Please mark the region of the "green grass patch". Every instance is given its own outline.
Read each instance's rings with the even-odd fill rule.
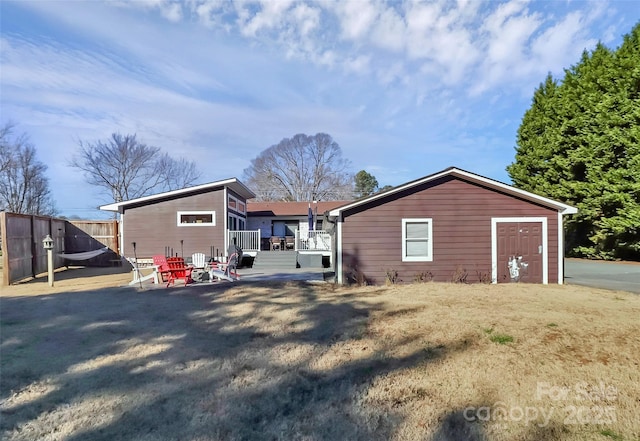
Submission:
[[[553,322],[549,323],[545,326],[550,327],[558,327],[558,324],[557,324]]]
[[[611,430],[609,429],[603,429],[605,430],[601,430],[600,433],[602,435],[610,438],[617,441],[623,441],[624,439],[623,437],[617,434]]]
[[[510,343],[514,341],[513,337],[507,334],[494,334],[489,337],[492,342],[500,344],[505,344]]]

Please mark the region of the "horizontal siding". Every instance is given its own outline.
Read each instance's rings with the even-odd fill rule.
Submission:
[[[549,281],[553,284],[557,279],[557,211],[455,178],[448,177],[414,189],[414,193],[407,192],[399,198],[377,201],[366,209],[359,208],[345,213],[342,231],[343,271],[354,273],[354,268],[371,283],[381,283],[385,281],[387,271],[397,271],[401,282],[411,282],[420,273],[431,273],[435,281],[450,281],[461,271],[467,271],[467,282],[476,282],[491,275],[491,217],[548,217]],[[402,262],[402,218],[431,218],[433,222],[433,262]]]
[[[126,210],[123,223],[123,254],[128,257],[133,256],[132,242],[136,241],[136,255],[140,258],[164,253],[166,248],[173,249],[173,254],[183,255],[189,257],[196,252],[202,252],[209,256],[213,246],[215,255],[217,249],[220,254],[224,254],[224,231],[225,225],[224,202],[224,193],[222,189],[216,191],[173,199]],[[177,226],[177,211],[215,211],[216,226]]]

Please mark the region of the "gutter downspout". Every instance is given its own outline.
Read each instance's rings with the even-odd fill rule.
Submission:
[[[330,262],[334,269],[334,283],[337,283],[338,277],[338,263],[337,230],[337,223],[335,217],[330,217],[328,210],[325,214],[325,218],[329,223],[333,225],[333,234],[331,234],[332,244],[332,251],[331,262]]]

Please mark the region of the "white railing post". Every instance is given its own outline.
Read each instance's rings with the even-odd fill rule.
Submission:
[[[229,244],[233,243],[233,238],[237,239],[236,240],[236,244],[242,249],[246,251],[260,251],[261,238],[261,234],[260,230],[227,230],[227,240]]]
[[[331,251],[332,246],[331,241],[331,235],[327,232],[322,230],[320,231],[308,231],[304,239],[298,231],[296,234],[296,250],[311,251]]]

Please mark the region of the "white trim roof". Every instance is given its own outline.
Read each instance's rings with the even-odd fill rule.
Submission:
[[[223,180],[170,191],[120,202],[103,205],[98,208],[101,210],[119,212],[120,210],[132,205],[148,202],[152,202],[157,199],[161,199],[171,197],[185,195],[205,190],[212,190],[219,187],[227,187],[239,195],[247,199],[255,198],[256,195],[246,186],[236,178],[231,178]]]
[[[345,211],[371,202],[379,199],[411,188],[447,176],[452,176],[467,180],[503,193],[517,197],[558,210],[562,214],[573,214],[577,213],[577,209],[569,205],[523,190],[517,188],[501,182],[491,179],[454,167],[450,167],[437,173],[398,186],[385,192],[379,193],[340,207],[330,211],[329,215],[333,217],[338,216]]]

